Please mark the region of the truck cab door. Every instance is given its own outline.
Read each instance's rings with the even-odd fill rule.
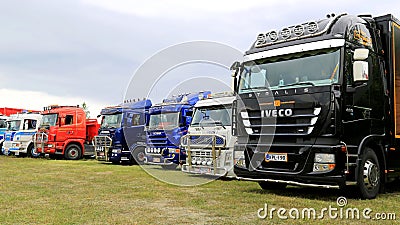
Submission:
[[[78,136],[77,132],[76,117],[75,115],[71,113],[70,113],[65,114],[61,119],[61,126],[58,133],[57,140],[63,142],[69,139],[73,139],[77,137]]]
[[[146,138],[146,135],[144,131],[145,122],[145,118],[143,113],[135,112],[131,113],[127,113],[126,118],[123,119],[124,134],[128,147],[139,142],[145,142]]]

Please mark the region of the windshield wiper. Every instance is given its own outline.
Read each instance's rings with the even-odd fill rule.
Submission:
[[[222,126],[225,130],[226,128],[221,121],[214,121],[215,124],[218,125]]]
[[[304,81],[306,82],[291,83],[292,84],[283,85],[279,85],[279,87],[286,87],[290,86],[303,85],[308,85],[315,86],[315,85],[314,83],[309,81]]]
[[[252,89],[256,90],[263,89],[268,89],[268,87],[261,86],[259,87],[255,87],[243,88],[240,90],[254,90]]]

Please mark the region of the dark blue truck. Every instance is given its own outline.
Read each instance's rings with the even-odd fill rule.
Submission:
[[[116,164],[121,163],[138,164],[142,164],[144,160],[144,156],[146,140],[145,128],[149,115],[148,111],[152,104],[150,100],[146,99],[147,100],[135,101],[126,101],[122,104],[117,106],[108,107],[101,110],[101,125],[98,134],[94,139],[94,144],[96,151],[96,159],[100,161],[108,161]]]

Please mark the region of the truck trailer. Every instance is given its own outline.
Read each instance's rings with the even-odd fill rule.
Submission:
[[[234,171],[240,179],[258,182],[262,189],[278,189],[290,184],[329,188],[356,189],[360,197],[367,199],[375,198],[380,191],[384,191],[385,184],[399,177],[400,172],[400,22],[392,15],[377,16],[364,15],[330,14],[325,18],[258,34],[254,43],[245,54],[242,63],[236,62],[232,65],[233,75],[237,82],[236,90],[237,98],[233,104],[233,134],[239,137],[234,151],[244,152],[244,156],[235,166]]]

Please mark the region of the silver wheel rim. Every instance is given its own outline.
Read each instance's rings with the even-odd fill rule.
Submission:
[[[76,148],[72,148],[69,152],[69,153],[70,158],[76,158],[76,157],[78,153],[77,149]]]
[[[377,187],[379,183],[379,173],[378,166],[371,161],[369,160],[367,160],[364,165],[363,175],[364,179],[364,183],[367,189],[371,189]]]
[[[137,157],[140,162],[143,161],[144,161],[145,155],[143,152],[139,152],[137,156]]]

